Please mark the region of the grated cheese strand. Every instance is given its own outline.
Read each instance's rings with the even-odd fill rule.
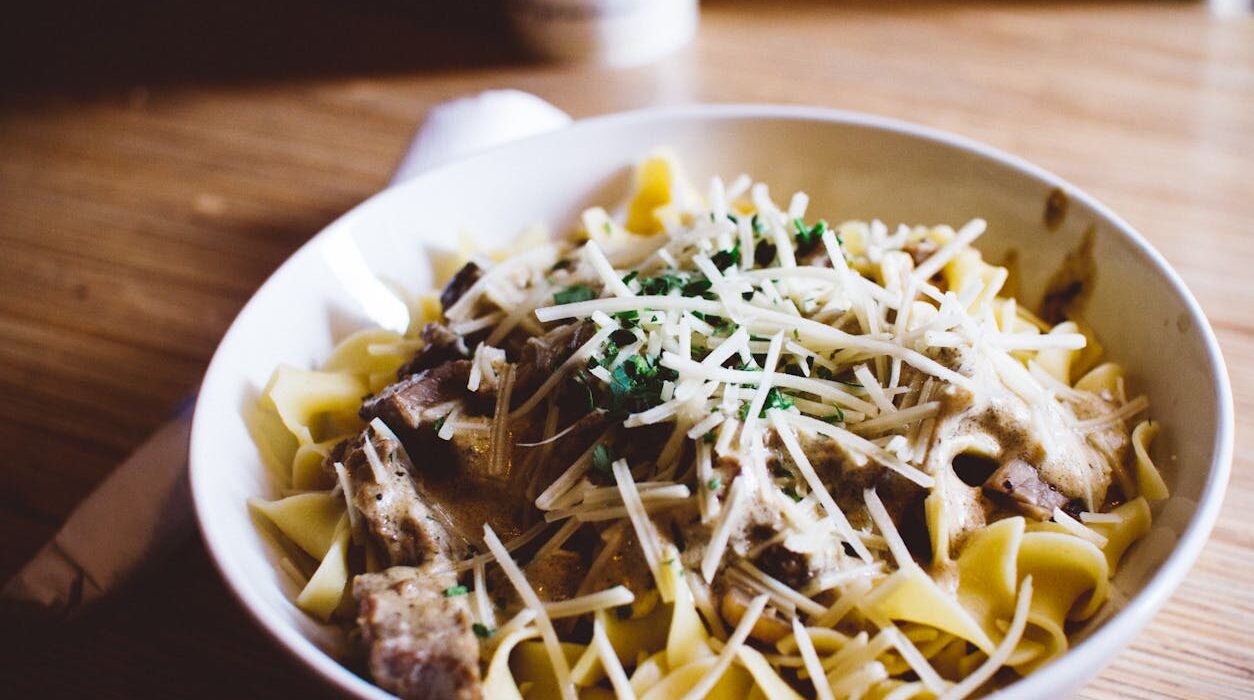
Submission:
[[[1026,628],[1032,595],[1032,576],[1027,576],[1020,585],[1019,595],[1010,627],[1002,641],[984,663],[940,696],[940,700],[961,700],[968,696],[993,677],[998,670],[1005,665],[1018,645]]]
[[[681,700],[702,700],[716,684],[730,665],[738,650],[743,645],[763,611],[767,602],[767,596],[759,595],[753,599],[747,607],[740,621],[720,653],[714,665],[689,692],[684,695]]]
[[[819,478],[808,458],[801,448],[791,427],[785,424],[783,417],[786,413],[778,409],[769,409],[768,417],[790,456],[796,464],[811,492],[816,495],[824,509],[835,524],[837,531],[863,561],[869,564],[874,563],[875,559],[853,529],[847,518]]]
[[[557,681],[558,688],[563,700],[577,700],[577,692],[571,676],[570,667],[562,648],[559,639],[543,604],[523,573],[503,545],[489,524],[484,524],[484,541],[494,557],[526,606],[535,613],[535,624],[539,629]]]
[[[864,499],[869,515],[884,538],[892,555],[899,569],[917,566],[895,525],[874,488],[864,490]]]
[[[830,685],[826,681],[826,677],[813,643],[806,629],[797,617],[792,617],[792,626],[795,643],[804,663],[805,668],[815,689],[817,700],[835,700]]]
[[[612,463],[612,472],[622,496],[624,507],[634,529],[653,578],[665,601],[667,589],[661,575],[661,557],[662,547],[659,535],[643,504],[627,463],[625,459],[619,459]]]

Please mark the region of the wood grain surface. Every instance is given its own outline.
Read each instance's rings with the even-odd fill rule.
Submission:
[[[520,56],[497,13],[482,4],[309,0],[167,2],[37,3],[5,18],[0,43],[0,483],[0,579],[8,576],[51,535],[71,509],[195,387],[222,333],[256,287],[295,247],[383,184],[428,108],[443,100],[494,87],[528,89],[579,117],[657,104],[734,101],[815,104],[891,115],[980,139],[1045,166],[1106,202],[1147,236],[1184,277],[1217,329],[1235,388],[1238,417],[1237,457],[1225,506],[1213,536],[1186,582],[1134,643],[1080,697],[1254,698],[1254,219],[1254,20],[1212,20],[1201,5],[1173,3],[947,3],[706,2],[696,44],[652,67],[610,71],[539,64]],[[212,569],[199,542],[191,541],[128,588],[72,623],[43,624],[0,619],[0,697],[322,697],[329,692],[290,661],[251,624]]]

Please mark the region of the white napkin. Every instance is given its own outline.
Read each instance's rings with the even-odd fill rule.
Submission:
[[[194,526],[187,471],[187,459],[193,400],[189,399],[173,418],[119,465],[71,514],[59,532],[0,591],[5,606],[39,607],[55,614],[72,615],[100,597],[116,589],[144,567],[158,561],[182,542]],[[399,183],[431,168],[499,144],[560,128],[570,123],[571,117],[538,97],[515,90],[496,90],[443,103],[431,109],[397,168],[390,184]]]

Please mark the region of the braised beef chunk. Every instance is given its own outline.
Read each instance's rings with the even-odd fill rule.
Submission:
[[[517,383],[515,391],[520,395],[527,395],[538,387],[567,359],[596,332],[592,323],[584,321],[563,325],[555,328],[544,335],[528,339],[524,345],[519,359]]]
[[[1067,506],[1069,499],[1053,486],[1042,479],[1037,469],[1022,460],[1013,459],[1008,461],[989,477],[984,486],[984,490],[1003,496],[1022,513],[1038,520],[1049,520],[1055,508]]]
[[[465,396],[472,363],[468,360],[457,360],[428,369],[390,385],[363,403],[359,415],[366,421],[378,417],[395,429],[402,427],[414,430],[424,423],[432,423],[439,417],[429,410]]]
[[[432,322],[423,327],[421,334],[424,344],[407,363],[398,370],[397,377],[402,380],[411,375],[454,361],[467,358],[470,353],[463,338],[459,336],[440,323]]]
[[[793,588],[802,588],[814,575],[810,565],[810,557],[803,553],[796,552],[788,548],[782,543],[776,543],[763,550],[756,563],[758,567],[768,574]]]
[[[354,505],[361,515],[368,533],[390,564],[419,564],[462,549],[464,545],[456,534],[448,532],[437,519],[433,510],[420,496],[409,471],[409,466],[401,456],[401,445],[394,439],[368,427],[361,435],[336,450],[345,469],[352,491]],[[370,448],[379,461],[372,465]]]
[[[440,298],[442,308],[446,311],[460,300],[467,290],[475,284],[481,276],[481,270],[475,262],[467,262],[450,280],[442,291]]]
[[[480,700],[482,696],[479,666],[479,645],[473,631],[467,595],[446,596],[444,591],[457,585],[457,578],[446,565],[429,563],[419,567],[395,566],[379,573],[358,575],[353,581],[353,592],[358,604],[358,622],[368,654],[371,675],[378,685],[406,700]]]

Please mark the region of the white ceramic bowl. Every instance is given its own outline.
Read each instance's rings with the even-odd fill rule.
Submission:
[[[341,640],[293,607],[293,585],[277,566],[276,552],[257,531],[245,505],[248,497],[275,495],[240,414],[280,362],[310,367],[327,356],[334,342],[359,327],[398,324],[397,307],[373,274],[420,290],[432,286],[428,250],[451,248],[459,232],[470,231],[486,244],[505,242],[536,221],[563,232],[587,204],[616,202],[626,193],[630,163],[660,144],[676,149],[697,183],[715,174],[730,178],[744,172],[769,183],[778,200],[801,188],[813,198],[810,210],[830,220],[879,218],[887,222],[960,224],[977,215],[989,220],[989,229],[978,245],[995,259],[1012,249],[1020,251],[1022,300],[1035,305],[1047,278],[1090,226],[1096,229],[1097,283],[1085,313],[1109,351],[1129,369],[1130,379],[1151,397],[1153,415],[1165,428],[1154,449],[1174,496],[1156,508],[1154,531],[1130,551],[1114,583],[1128,598],[1064,657],[1005,691],[1009,698],[1058,698],[1080,686],[1126,645],[1176,588],[1202,547],[1220,507],[1231,459],[1233,424],[1230,389],[1217,344],[1202,312],[1179,278],[1145,240],[1108,209],[1052,174],[989,147],[917,126],[866,115],[798,107],[710,106],[635,112],[593,119],[452,163],[378,194],[336,221],[299,250],[262,286],[229,329],[208,370],[196,409],[190,453],[191,479],[198,518],[208,549],[229,586],[258,623],[296,658],[345,693],[369,699],[388,695],[338,664],[333,655]],[[1055,187],[1070,197],[1069,215],[1056,232],[1043,226],[1043,203]]]

